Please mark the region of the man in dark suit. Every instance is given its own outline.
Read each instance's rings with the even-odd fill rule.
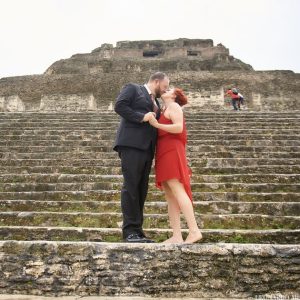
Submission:
[[[157,129],[151,126],[148,121],[151,115],[155,114],[159,119],[159,103],[156,98],[158,98],[169,89],[169,80],[166,74],[158,72],[150,76],[148,83],[144,85],[140,85],[132,83],[126,85],[121,91],[117,99],[115,106],[116,113],[120,115],[121,119],[117,133],[114,150],[118,152],[121,160],[123,179],[124,179],[121,194],[121,204],[123,216],[123,239],[127,242],[139,242],[146,243],[153,242],[145,236],[142,228],[143,224],[143,209],[148,190],[148,181],[155,150],[157,134]]]

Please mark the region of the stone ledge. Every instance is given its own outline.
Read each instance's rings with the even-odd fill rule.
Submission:
[[[21,226],[0,226],[0,240],[37,241],[41,240],[46,241],[67,241],[112,242],[120,243],[122,234],[121,228],[99,228],[77,227],[55,227]],[[272,244],[276,243],[281,244],[300,244],[300,229],[296,230],[273,229],[267,230],[258,230],[248,229],[244,230],[234,229],[202,229],[203,237],[202,243],[215,243],[220,242],[225,243]],[[169,238],[172,234],[171,229],[165,229],[154,228],[150,229],[143,229],[148,237],[159,243]],[[188,230],[184,229],[182,230],[184,237],[188,234]]]
[[[152,297],[146,296],[148,297],[122,297],[114,296],[110,297],[89,296],[84,297],[80,296],[62,296],[64,297],[60,297],[59,296],[59,300],[146,300],[150,299],[161,300],[170,300],[170,298]],[[45,297],[41,296],[23,295],[9,295],[5,294],[7,295],[0,295],[0,300],[57,300],[58,298],[56,297]],[[184,300],[199,300],[203,299],[216,300],[221,300],[232,299],[237,300],[250,299],[252,298],[210,298],[212,297],[206,298],[193,298],[185,297]],[[171,300],[180,300],[184,298],[182,298],[171,298]],[[285,298],[281,298],[279,299],[283,299]]]
[[[13,253],[20,253],[24,250],[30,250],[31,247],[47,247],[47,249],[58,250],[62,247],[68,247],[73,250],[82,249],[82,247],[88,248],[94,253],[104,250],[127,250],[132,251],[143,250],[147,250],[151,251],[155,250],[172,251],[191,252],[201,254],[221,254],[223,255],[244,253],[253,256],[260,256],[264,253],[267,253],[271,256],[275,256],[283,251],[287,250],[294,256],[300,255],[300,245],[296,244],[283,245],[281,244],[251,244],[229,243],[218,243],[194,244],[160,244],[128,243],[81,242],[63,241],[20,241],[11,240],[7,241],[0,241],[0,251],[5,254],[7,249],[11,247],[16,251]]]
[[[110,297],[88,296],[84,297],[80,296],[62,296],[64,297],[60,297],[59,296],[59,300],[146,300],[150,299],[161,300],[182,300],[183,298],[170,298],[152,297],[146,296],[148,297],[131,297],[133,296],[126,297],[122,297],[114,296]],[[32,295],[0,295],[0,300],[57,300],[58,298],[56,297],[30,296]],[[212,297],[206,298],[195,298],[185,297],[184,296],[184,300],[206,300],[204,299],[211,300],[226,300],[232,299],[236,300],[253,299],[255,298],[211,298]],[[275,298],[278,299],[293,299],[291,298]],[[273,298],[269,298],[267,299],[271,299]]]
[[[235,297],[246,298],[275,293],[300,295],[299,283],[300,279],[300,245],[256,244],[227,244],[223,243],[188,245],[142,244],[79,242],[55,242],[41,241],[31,242],[1,241],[0,246],[0,293],[41,295],[46,296],[60,296],[73,295],[128,296],[187,297],[217,297],[225,298]]]

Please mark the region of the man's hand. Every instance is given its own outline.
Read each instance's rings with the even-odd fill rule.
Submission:
[[[159,123],[158,122],[156,118],[154,117],[156,116],[151,116],[149,120],[149,122],[153,127],[158,128]]]
[[[151,119],[150,118],[154,117],[155,119],[155,115],[156,116],[154,112],[149,112],[145,114],[143,120],[141,121],[146,122],[147,122]]]

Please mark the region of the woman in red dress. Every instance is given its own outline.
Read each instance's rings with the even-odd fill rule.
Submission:
[[[181,106],[187,104],[187,98],[181,89],[176,88],[168,91],[161,96],[164,103],[164,108],[158,121],[153,117],[149,120],[150,124],[158,129],[158,136],[155,159],[156,186],[164,191],[168,206],[168,213],[171,227],[174,235],[163,243],[193,243],[200,240],[202,236],[197,224],[194,214],[190,181],[191,172],[187,164],[186,153],[186,148],[187,136],[185,123]],[[188,224],[189,233],[185,241],[183,240],[180,223],[180,214],[181,210]]]

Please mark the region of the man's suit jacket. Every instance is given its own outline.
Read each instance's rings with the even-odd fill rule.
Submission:
[[[146,113],[153,111],[153,103],[149,94],[145,87],[141,85],[130,83],[124,87],[117,98],[115,105],[115,112],[121,116],[121,120],[117,132],[114,148],[115,152],[121,147],[131,147],[143,150],[147,150],[151,146],[153,153],[155,148],[157,136],[157,129],[152,126],[147,122],[142,121]],[[159,108],[159,106],[157,99],[156,102]],[[159,113],[157,117],[159,119]]]

